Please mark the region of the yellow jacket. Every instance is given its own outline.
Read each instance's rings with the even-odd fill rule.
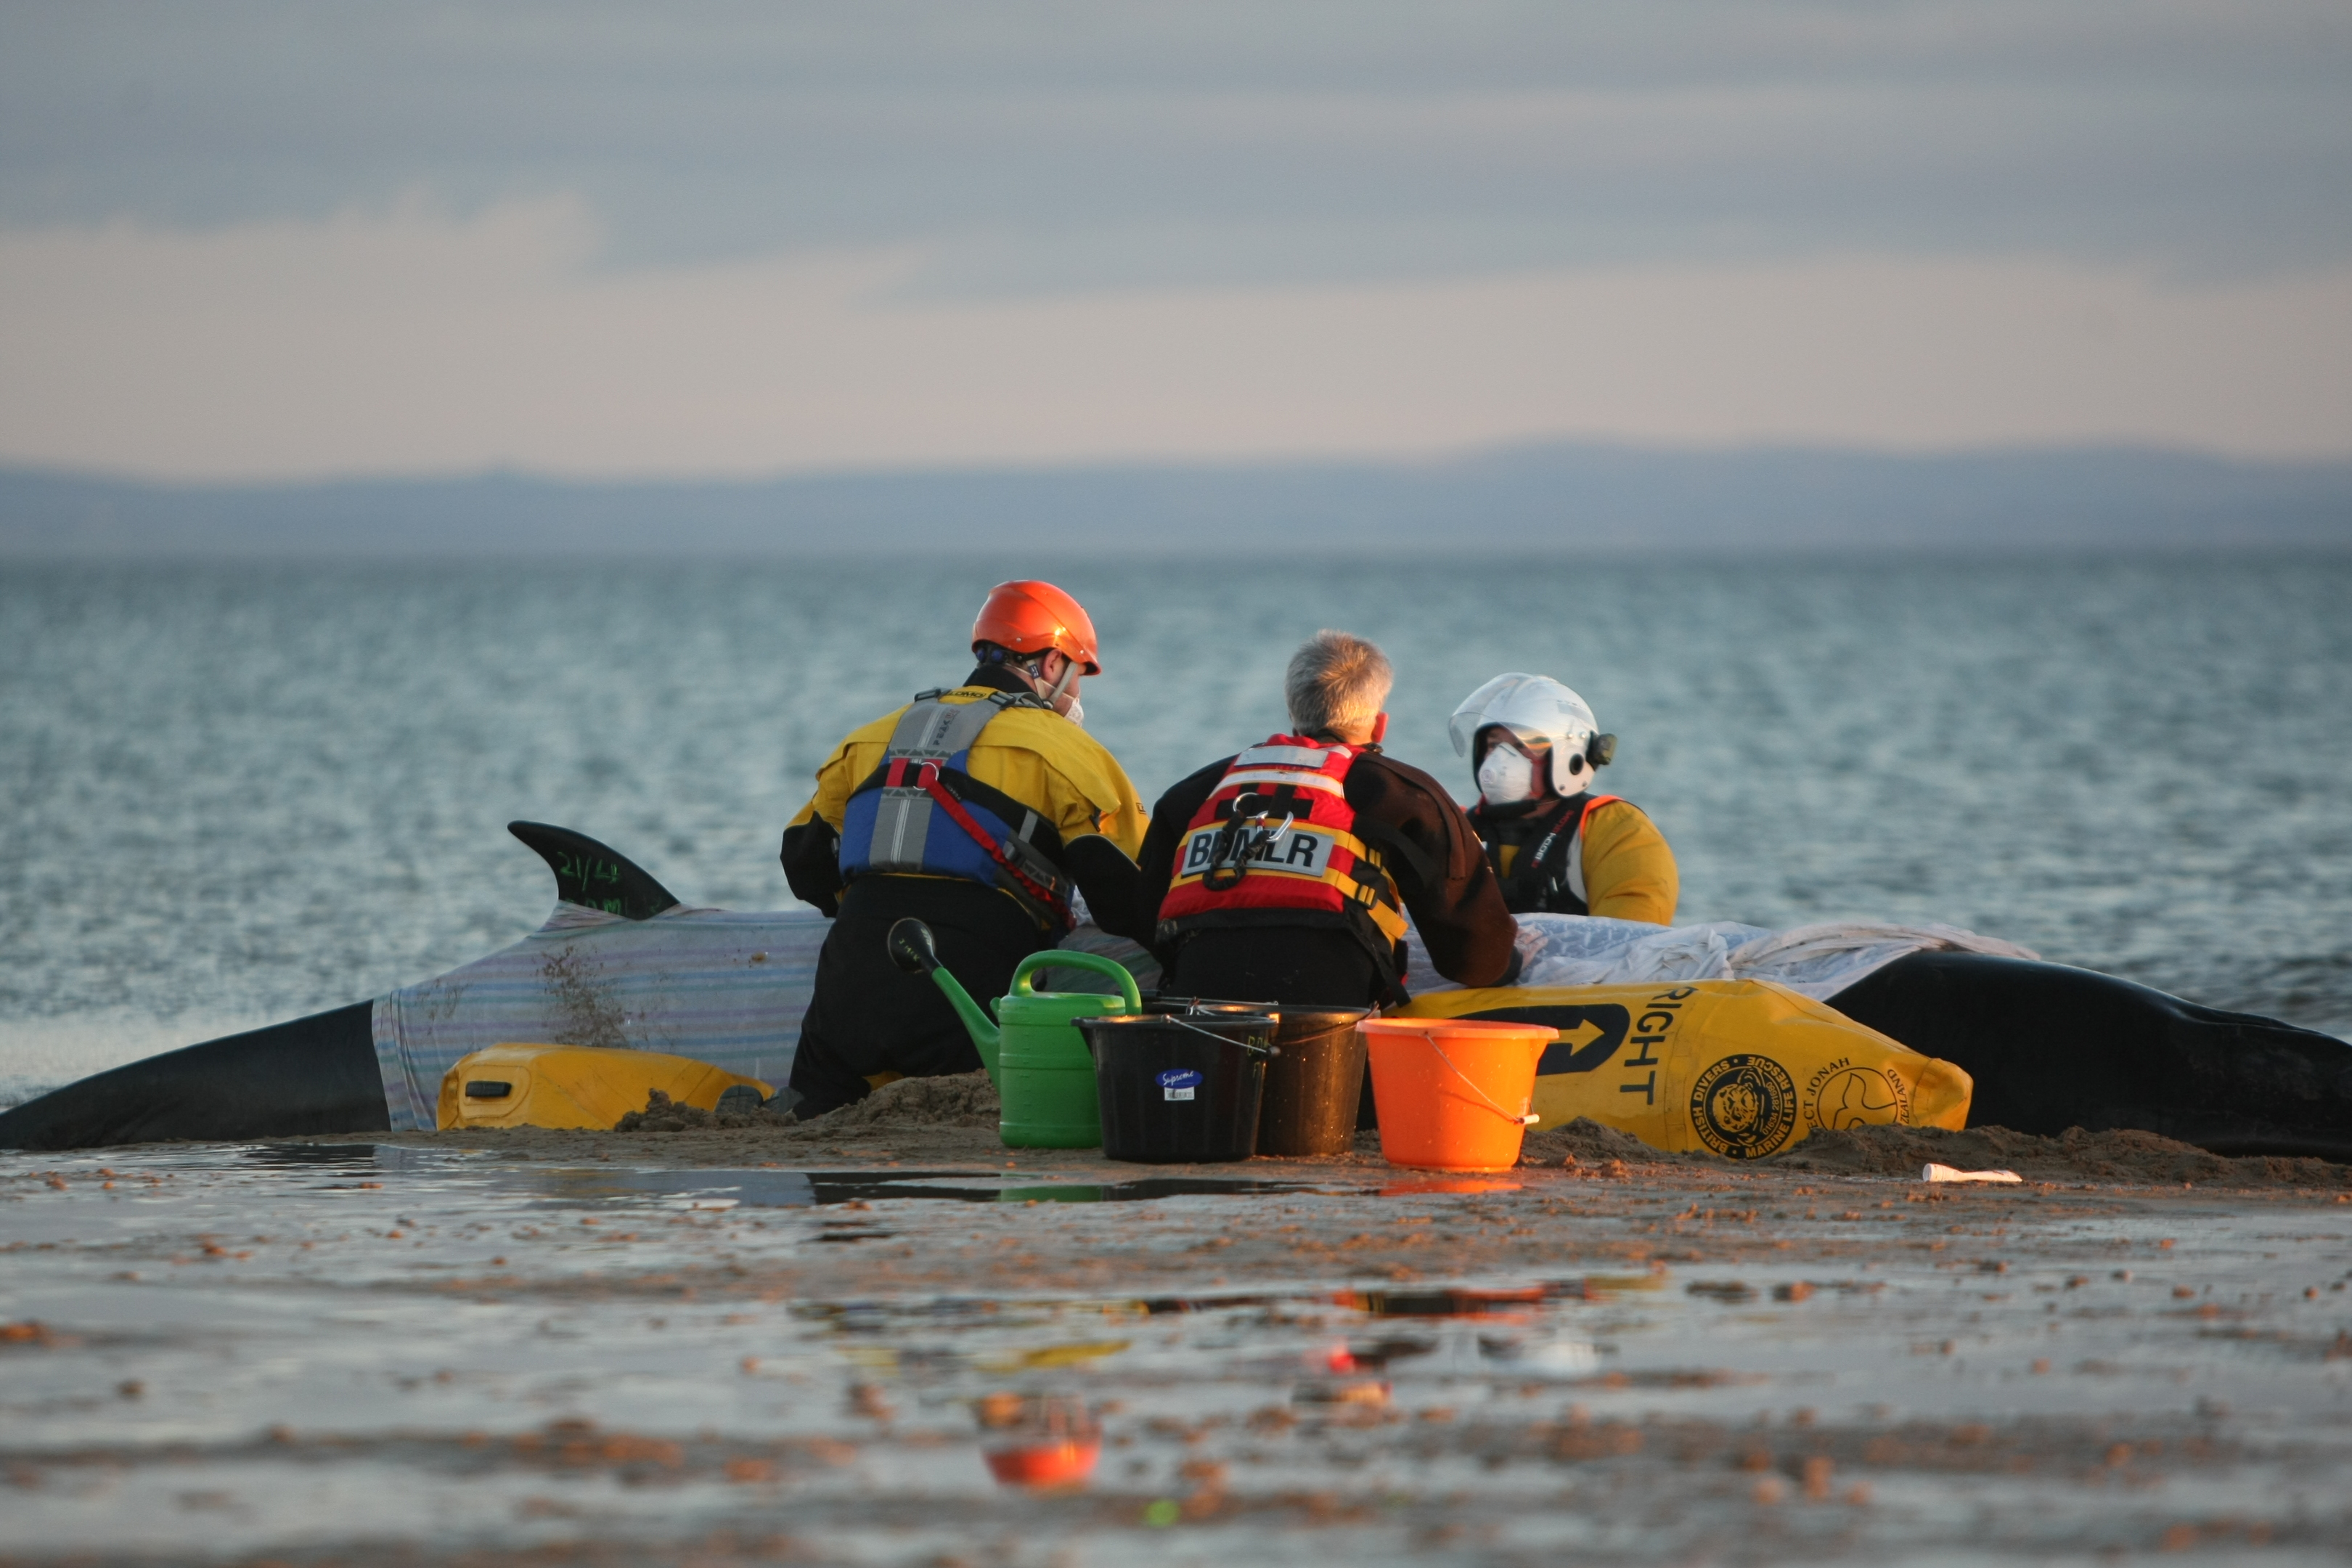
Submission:
[[[1671,925],[1678,900],[1678,870],[1671,848],[1649,816],[1629,802],[1615,800],[1593,807],[1583,819],[1580,864],[1588,911],[1594,916]],[[1519,850],[1516,845],[1497,846],[1497,870],[1507,876]]]
[[[1115,758],[1080,727],[1050,711],[1031,708],[1010,708],[992,721],[968,753],[968,775],[1026,805],[1054,824],[1066,844],[1084,835],[1099,834],[1116,844],[1130,860],[1139,854],[1150,816],[1135,787]],[[848,797],[880,764],[904,706],[850,733],[817,771],[815,794],[792,820],[794,828],[820,816],[837,833],[842,829]],[[961,704],[984,700],[995,689],[986,686],[965,686],[941,694],[941,702]]]

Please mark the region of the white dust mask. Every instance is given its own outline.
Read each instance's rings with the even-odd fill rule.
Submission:
[[[1515,804],[1535,797],[1536,763],[1528,757],[1507,745],[1495,744],[1478,769],[1476,777],[1482,798],[1489,804],[1498,805]]]
[[[1084,725],[1083,705],[1075,692],[1069,696],[1067,706],[1062,716],[1074,724],[1083,729]]]

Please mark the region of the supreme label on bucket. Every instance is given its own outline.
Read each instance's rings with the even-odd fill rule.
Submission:
[[[1163,1091],[1163,1100],[1171,1101],[1189,1101],[1194,1100],[1196,1089],[1202,1080],[1202,1073],[1193,1069],[1169,1069],[1157,1074],[1157,1080]]]

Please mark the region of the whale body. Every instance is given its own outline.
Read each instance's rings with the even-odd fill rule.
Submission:
[[[0,1113],[0,1148],[50,1150],[172,1139],[235,1140],[435,1128],[442,1077],[469,1053],[509,1041],[647,1049],[692,1058],[780,1088],[787,1081],[830,921],[812,909],[751,912],[688,907],[618,851],[568,828],[522,821],[509,826],[554,872],[558,901],[544,923],[510,945],[458,968],[368,1001],[126,1064]],[[2038,1133],[2138,1127],[2226,1153],[2313,1154],[2352,1161],[2352,1044],[2266,1018],[2210,1009],[2114,977],[2042,962],[2029,951],[1952,927],[1848,921],[1779,931],[1726,921],[1673,928],[1565,914],[1519,916],[1523,986],[1600,985],[1703,979],[1764,979],[1795,989],[1924,1054],[1957,1063],[1976,1081],[1974,1121]],[[1158,962],[1141,946],[1083,921],[1062,945],[1118,959],[1147,991],[1159,982]],[[1416,994],[1448,987],[1409,936],[1408,987]],[[1082,970],[1041,971],[1044,989],[1105,990],[1108,983]]]

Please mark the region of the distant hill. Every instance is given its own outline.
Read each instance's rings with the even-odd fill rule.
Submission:
[[[2352,463],[2243,463],[2157,450],[2082,449],[1907,457],[1832,450],[1675,451],[1561,443],[1509,449],[1445,462],[1144,466],[811,476],[752,481],[579,483],[516,476],[243,486],[167,486],[38,471],[0,469],[0,557],[18,559],[469,557],[530,555],[752,557],[983,550],[997,538],[1057,536],[1084,552],[1163,554],[1238,547],[1270,563],[1300,543],[1400,554],[1538,549],[1614,554],[1829,551],[1928,552],[2352,552]]]

